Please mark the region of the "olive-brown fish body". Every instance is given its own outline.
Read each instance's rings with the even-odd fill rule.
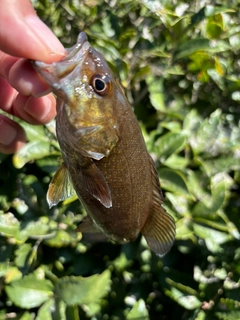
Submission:
[[[113,240],[120,242],[128,240],[134,240],[138,235],[145,223],[152,203],[152,192],[151,188],[152,180],[148,154],[145,150],[145,146],[140,129],[136,120],[132,113],[131,107],[126,110],[116,110],[117,114],[122,118],[123,122],[119,124],[119,129],[121,136],[116,146],[108,156],[98,161],[95,160],[97,166],[105,178],[111,191],[112,206],[108,209],[96,199],[89,194],[81,180],[79,178],[81,169],[77,169],[81,155],[76,153],[70,159],[66,157],[66,164],[72,178],[74,188],[82,201],[89,215],[97,227]]]
[[[173,219],[162,207],[163,199],[156,170],[152,160],[147,151],[142,134],[135,116],[121,88],[116,81],[102,55],[90,46],[85,33],[80,33],[77,44],[73,48],[69,49],[66,58],[59,62],[49,65],[38,62],[34,63],[35,68],[50,85],[58,97],[57,116],[57,136],[63,156],[64,162],[51,182],[47,197],[51,207],[72,194],[71,182],[89,217],[84,220],[77,229],[84,233],[97,233],[101,232],[109,238],[118,242],[133,241],[141,232],[145,237],[151,249],[161,256],[169,250],[174,240],[175,234],[175,225]]]

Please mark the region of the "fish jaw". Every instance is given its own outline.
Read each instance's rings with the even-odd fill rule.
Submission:
[[[66,49],[67,56],[59,62],[54,62],[50,64],[45,63],[40,61],[31,61],[34,68],[50,86],[55,94],[59,97],[67,103],[74,94],[72,89],[74,86],[73,84],[69,85],[70,80],[66,77],[74,71],[74,70],[84,58],[86,54],[90,47],[86,34],[83,32],[81,32],[78,37],[77,42],[73,47]],[[74,81],[78,81],[78,78]]]

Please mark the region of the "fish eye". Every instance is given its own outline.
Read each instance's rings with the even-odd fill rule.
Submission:
[[[96,93],[101,96],[104,96],[108,94],[110,90],[111,86],[111,82],[109,76],[100,74],[97,74],[93,76],[90,83]]]

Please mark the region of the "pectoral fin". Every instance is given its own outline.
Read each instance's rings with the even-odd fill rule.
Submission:
[[[91,165],[86,168],[82,168],[82,182],[83,184],[91,195],[103,204],[106,208],[110,208],[112,206],[112,202],[111,193],[110,189],[105,178],[101,172],[97,167],[93,161],[92,161]]]
[[[152,159],[150,159],[151,163],[152,176],[153,188],[153,199],[152,208],[149,216],[142,230],[141,231],[145,238],[149,246],[157,255],[161,257],[165,255],[169,250],[174,242],[175,236],[175,223],[173,219],[165,210],[162,206],[163,202],[162,198],[162,194],[156,169]]]
[[[66,167],[65,163],[63,163],[55,174],[51,182],[50,183],[47,194],[47,201],[49,205],[50,209],[53,206],[58,204],[59,202],[64,200],[76,194],[72,184],[68,171]]]

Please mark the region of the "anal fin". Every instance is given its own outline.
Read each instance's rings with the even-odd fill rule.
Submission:
[[[92,161],[90,165],[86,167],[81,169],[82,175],[82,182],[85,187],[91,195],[103,204],[106,208],[110,208],[112,206],[112,202],[111,193],[110,189],[105,178],[94,162]]]
[[[163,257],[170,249],[175,239],[175,224],[174,220],[166,211],[162,206],[163,202],[162,194],[156,169],[152,159],[150,158],[151,163],[152,179],[153,187],[152,208],[148,218],[142,230],[141,231],[145,238],[149,246],[158,256]]]
[[[87,216],[83,218],[76,230],[77,232],[81,232],[83,235],[84,239],[88,242],[92,243],[96,242],[107,241],[108,239],[106,235],[98,230],[97,230],[88,216]]]
[[[72,184],[72,183],[66,166],[64,162],[57,171],[51,181],[48,189],[47,196],[47,201],[49,205],[50,209],[53,206],[58,204],[59,202],[64,200],[76,194]]]

